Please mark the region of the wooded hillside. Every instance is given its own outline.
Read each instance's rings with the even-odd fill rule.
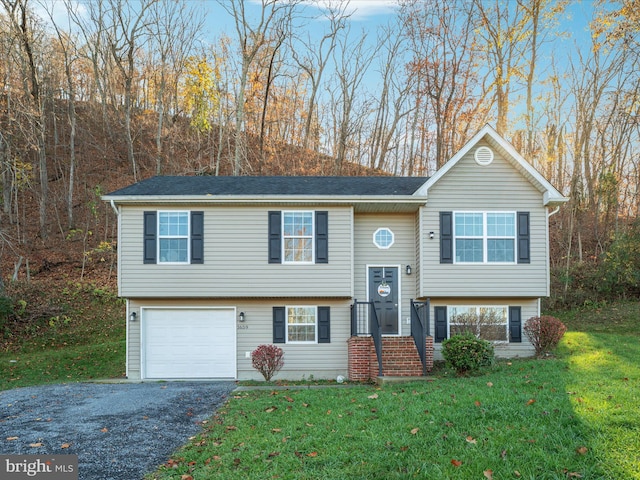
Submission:
[[[0,162],[1,166],[0,263],[2,281],[49,276],[79,279],[93,274],[111,282],[115,274],[115,216],[99,195],[154,174],[216,175],[337,174],[431,175],[482,126],[489,122],[572,201],[551,218],[554,291],[558,303],[572,304],[640,294],[640,227],[636,221],[640,204],[640,9],[637,1],[591,2],[583,33],[569,29],[579,3],[549,0],[486,1],[402,0],[384,28],[362,29],[348,2],[261,1],[222,0],[218,5],[233,27],[226,35],[206,36],[207,2],[156,0],[95,0],[79,3],[74,0],[0,0]]]

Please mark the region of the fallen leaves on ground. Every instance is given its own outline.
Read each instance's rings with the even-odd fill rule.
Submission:
[[[463,462],[459,460],[455,459],[453,459],[452,458],[451,463],[454,467],[459,467],[461,466]]]

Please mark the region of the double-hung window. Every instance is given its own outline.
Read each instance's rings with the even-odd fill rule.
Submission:
[[[189,255],[189,211],[160,211],[158,214],[158,235],[159,257],[159,263],[188,263]]]
[[[504,306],[452,306],[448,308],[449,318],[448,317],[449,332],[448,338],[454,335],[469,332],[482,339],[495,342],[500,341],[508,341],[508,307]]]
[[[145,211],[143,223],[143,263],[148,264],[200,264],[204,263],[204,211],[196,211],[162,210],[160,211]]]
[[[287,343],[315,343],[317,335],[317,311],[316,307],[308,306],[291,306],[287,308]]]
[[[288,211],[268,211],[268,263],[273,264],[281,264],[285,263],[292,264],[324,264],[329,263],[328,211],[319,211],[292,210]]]
[[[284,257],[284,263],[294,262],[297,263],[310,263],[314,261],[314,211],[285,211],[282,213],[283,229]]]
[[[454,212],[455,255],[456,263],[516,263],[516,212]]]

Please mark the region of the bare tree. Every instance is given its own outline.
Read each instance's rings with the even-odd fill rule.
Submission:
[[[218,0],[220,4],[233,18],[238,39],[241,59],[240,76],[236,94],[236,105],[235,126],[236,132],[235,149],[233,165],[233,175],[240,175],[242,168],[242,163],[246,157],[245,118],[245,93],[247,85],[249,72],[259,52],[269,42],[269,30],[283,18],[291,18],[296,7],[300,0],[281,2],[274,0],[261,0],[261,6],[258,19],[253,26],[246,12],[246,3],[242,0]]]
[[[37,59],[36,42],[34,27],[34,19],[28,5],[28,0],[0,0],[9,19],[11,28],[18,39],[22,49],[26,78],[25,77],[26,86],[30,100],[30,106],[31,112],[29,116],[32,133],[35,139],[34,146],[38,160],[39,179],[40,181],[39,210],[40,234],[43,239],[48,237],[47,224],[48,185],[47,161],[45,148],[46,136],[46,122],[44,106],[41,89],[40,70]]]
[[[477,20],[477,31],[483,42],[480,51],[485,54],[489,65],[487,69],[491,79],[491,89],[495,92],[493,96],[497,111],[496,129],[499,134],[503,135],[507,133],[509,110],[511,105],[512,81],[515,76],[520,73],[525,52],[527,32],[527,22],[520,2],[506,3],[496,0],[486,1],[480,0],[474,0],[472,4]]]
[[[148,40],[148,30],[151,19],[149,12],[150,8],[160,0],[141,0],[138,4],[134,5],[124,0],[108,0],[108,8],[106,14],[110,22],[107,32],[108,46],[116,67],[122,76],[124,91],[124,122],[128,161],[131,164],[134,182],[138,180],[138,168],[135,157],[131,124],[134,95],[136,73],[136,53]]]
[[[299,38],[294,39],[296,45],[292,45],[290,49],[293,58],[297,64],[307,75],[311,84],[303,136],[302,148],[309,148],[312,127],[316,112],[319,92],[325,69],[336,46],[337,37],[340,31],[344,30],[350,14],[344,13],[349,3],[344,1],[337,4],[326,4],[325,16],[329,21],[329,26],[317,45],[313,45],[309,34],[304,41]],[[302,42],[307,48],[304,55],[299,54],[297,45]]]
[[[475,14],[473,4],[467,5],[466,11],[444,0],[435,0],[427,4],[418,1],[405,4],[402,11],[405,27],[405,34],[409,37],[414,55],[408,67],[414,78],[416,105],[431,111],[422,115],[426,123],[432,120],[435,133],[435,167],[439,169],[485,120],[484,106],[487,89],[480,87],[481,93],[476,93],[479,87],[478,68],[472,56],[476,45],[472,36],[473,32],[470,26]],[[422,126],[423,138],[431,129],[429,123]]]
[[[152,81],[154,86],[155,100],[155,108],[157,112],[157,125],[155,138],[156,150],[156,174],[160,176],[162,172],[163,150],[163,131],[167,102],[171,97],[167,98],[169,92],[175,92],[178,87],[180,77],[184,69],[185,63],[204,24],[204,17],[200,8],[195,7],[183,2],[171,2],[163,1],[151,5],[149,22],[148,26],[150,41],[148,45],[152,55],[153,75]]]
[[[362,94],[361,88],[366,73],[380,45],[368,45],[367,40],[367,33],[363,31],[355,42],[350,35],[350,29],[346,28],[344,36],[338,40],[338,49],[334,50],[334,61],[336,65],[337,92],[331,104],[335,108],[334,121],[336,133],[334,139],[334,174],[338,175],[342,172],[343,164],[347,157],[347,150],[351,144],[356,145],[355,135],[361,132],[360,126],[369,113],[366,109],[367,100]],[[362,102],[361,110],[356,114],[358,99]]]

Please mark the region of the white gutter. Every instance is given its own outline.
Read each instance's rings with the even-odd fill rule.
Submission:
[[[116,215],[117,216],[119,216],[119,211],[115,205],[115,203],[114,199],[111,199],[110,202],[110,204]]]
[[[557,206],[553,211],[547,214],[547,218],[549,218],[558,212],[560,208],[560,206]]]

